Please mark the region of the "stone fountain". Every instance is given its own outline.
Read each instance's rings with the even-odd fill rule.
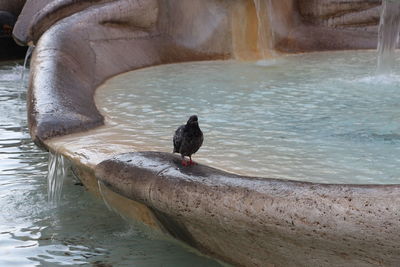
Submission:
[[[400,261],[398,245],[400,238],[399,223],[400,185],[356,185],[322,184],[240,176],[202,165],[189,169],[179,167],[179,158],[167,153],[145,151],[125,153],[129,151],[101,144],[93,155],[77,153],[75,147],[66,145],[62,138],[79,138],[89,135],[104,124],[104,118],[97,110],[93,97],[96,88],[108,78],[120,73],[148,66],[177,62],[219,59],[259,59],[273,54],[343,49],[372,49],[377,47],[377,32],[381,3],[377,1],[344,1],[322,0],[309,1],[217,0],[98,0],[84,1],[62,0],[27,0],[12,33],[18,43],[36,47],[32,58],[28,106],[29,127],[33,140],[45,149],[62,154],[71,160],[77,174],[88,189],[106,198],[108,203],[121,213],[176,238],[206,254],[235,265],[252,266],[355,266],[378,265],[396,266]]]

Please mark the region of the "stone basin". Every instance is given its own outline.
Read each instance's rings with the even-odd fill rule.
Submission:
[[[20,43],[36,46],[31,63],[28,108],[29,127],[33,140],[45,149],[62,154],[70,159],[85,186],[95,193],[108,189],[109,203],[118,211],[159,231],[163,231],[206,254],[235,265],[252,266],[357,266],[379,265],[396,266],[400,261],[400,252],[397,245],[400,240],[399,185],[356,185],[322,184],[240,176],[202,165],[183,168],[179,165],[179,158],[169,153],[153,152],[125,145],[99,143],[90,150],[75,145],[74,140],[88,138],[107,130],[107,123],[97,109],[93,99],[95,89],[108,78],[120,73],[144,67],[175,62],[221,59],[256,59],[272,49],[273,53],[372,48],[376,47],[376,27],[379,16],[379,1],[339,1],[327,0],[302,2],[294,0],[277,1],[273,3],[269,19],[264,18],[270,40],[268,49],[261,48],[258,32],[263,26],[257,21],[256,3],[265,5],[268,1],[226,0],[167,0],[99,0],[83,1],[61,0],[28,0],[25,5],[14,29],[14,38]]]

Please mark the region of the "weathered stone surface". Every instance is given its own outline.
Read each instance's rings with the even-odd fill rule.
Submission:
[[[282,180],[241,177],[202,165],[187,167],[181,166],[179,157],[168,153],[154,152],[124,153],[99,164],[96,168],[96,176],[112,190],[123,196],[142,203],[149,207],[165,228],[174,236],[206,253],[235,264],[246,266],[264,266],[271,264],[278,266],[396,266],[400,261],[400,249],[397,245],[400,241],[400,214],[398,208],[400,204],[400,185],[384,185],[378,186],[317,184]]]
[[[84,130],[102,124],[103,118],[98,112],[93,101],[93,96],[95,88],[108,77],[126,71],[146,66],[180,61],[225,58],[229,54],[224,51],[225,47],[220,39],[226,40],[218,33],[203,33],[201,29],[186,30],[180,32],[178,41],[171,39],[170,35],[160,31],[171,18],[171,14],[167,6],[159,7],[158,1],[121,0],[97,5],[61,20],[42,35],[37,44],[32,60],[28,108],[30,130],[32,137],[36,143],[41,144],[43,140],[52,137]],[[194,34],[200,39],[191,42],[185,41],[190,39]],[[220,44],[214,49],[214,44]],[[199,38],[203,35],[207,38]]]
[[[365,0],[341,1],[334,0],[312,1],[284,0],[286,1],[271,1],[272,21],[275,38],[275,47],[279,50],[290,52],[334,49],[363,48],[376,48],[376,28],[380,7],[380,1]],[[229,34],[225,27],[219,26],[221,16],[215,16],[221,13],[227,13],[238,3],[245,3],[247,10],[252,7],[253,11],[247,14],[247,18],[234,13],[222,20],[228,21],[232,20],[233,24],[237,19],[247,24],[254,24],[257,29],[257,21],[251,21],[247,19],[256,18],[253,0],[241,0],[230,2],[210,0],[201,2],[191,1],[170,0],[160,2],[170,14],[170,23],[159,24],[165,27],[161,31],[165,32],[178,42],[183,34],[192,38],[186,38],[185,45],[196,44],[196,39],[207,38],[207,33]],[[82,1],[64,0],[50,1],[46,0],[36,1],[28,1],[14,33],[15,38],[21,43],[36,42],[43,32],[56,22],[61,19],[96,4],[111,2],[116,2],[116,0],[100,0]],[[249,35],[243,35],[235,39],[239,43],[245,42],[245,48],[251,50],[251,44],[255,43]],[[336,42],[337,38],[344,38],[345,42]],[[251,27],[247,26],[247,32],[252,32]],[[321,35],[324,31],[328,33]],[[313,42],[309,40],[310,35]]]
[[[87,0],[83,1],[69,0],[28,0],[24,7],[21,14],[21,18],[19,19],[14,32],[14,38],[22,45],[26,45],[29,43],[36,43],[41,35],[54,24],[58,21],[68,16],[72,15],[89,7],[95,4],[110,2],[115,0]]]
[[[298,0],[286,0],[282,1],[268,1],[267,10],[271,10],[269,20],[273,46],[276,50],[289,53],[298,52],[349,49],[375,49],[377,45],[377,33],[380,11],[380,1],[358,0],[343,1],[339,0],[304,1]],[[241,1],[232,1],[232,33],[235,55],[239,58],[248,58],[253,59],[259,57],[257,45],[257,35],[260,27],[255,9],[254,0],[243,0]]]
[[[278,50],[286,52],[296,52],[349,49],[375,49],[377,46],[377,26],[379,22],[380,8],[381,1],[377,0],[312,0],[308,1],[294,0],[293,4],[294,8],[291,14],[287,13],[286,17],[293,17],[292,23],[286,23],[286,33],[277,30],[277,39],[275,45]]]
[[[48,4],[53,0],[27,0],[23,8],[16,24],[13,31],[13,35],[15,40],[21,45],[27,45],[30,39],[27,38],[30,26],[33,22],[36,15]]]
[[[341,27],[346,28],[353,27],[357,27],[364,30],[371,26],[376,26],[379,20],[381,0],[375,0],[352,1],[344,0],[311,0],[309,1],[298,1],[299,12],[305,22],[316,25],[321,25],[331,27]]]
[[[276,47],[283,52],[302,52],[334,50],[368,49],[375,49],[377,45],[377,39],[376,34],[366,31],[338,30],[327,27],[320,27],[300,25],[288,33],[288,35],[277,41]],[[318,35],[318,39],[314,37]]]

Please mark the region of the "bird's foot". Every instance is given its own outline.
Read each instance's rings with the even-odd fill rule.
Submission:
[[[189,164],[190,165],[196,165],[198,164],[190,159]]]
[[[183,167],[184,166],[185,167],[190,165],[190,162],[187,162],[187,161],[183,159],[181,163]]]

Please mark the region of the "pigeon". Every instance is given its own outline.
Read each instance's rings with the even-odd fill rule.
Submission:
[[[192,161],[191,155],[197,152],[201,146],[203,142],[203,134],[199,127],[198,121],[198,117],[196,115],[192,115],[187,121],[186,125],[181,125],[175,132],[173,139],[173,144],[174,146],[173,153],[180,153],[182,158],[182,165],[185,166],[191,165],[195,165],[196,163]],[[191,159],[188,163],[185,159],[185,155]]]

